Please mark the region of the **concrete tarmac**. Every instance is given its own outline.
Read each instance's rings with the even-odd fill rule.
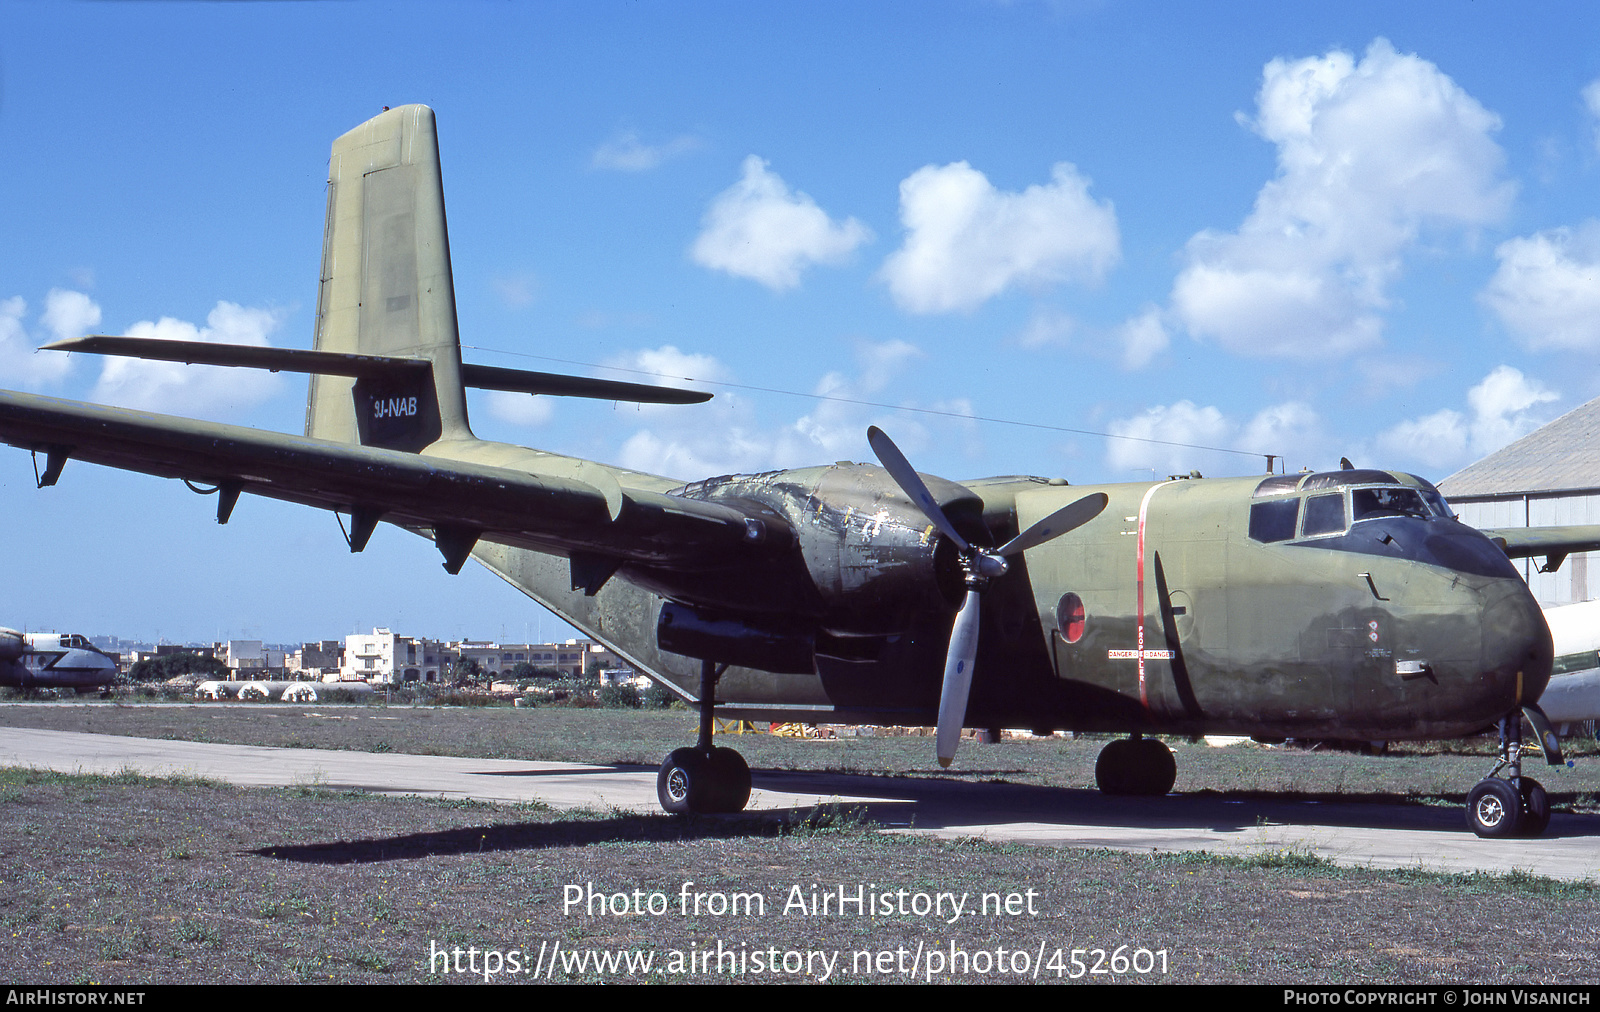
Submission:
[[[1404,805],[1283,802],[1177,795],[1160,798],[1110,798],[1093,791],[935,779],[755,771],[751,810],[807,809],[826,802],[860,806],[889,832],[1134,851],[1203,851],[1244,857],[1288,850],[1314,853],[1342,865],[1458,872],[1520,870],[1557,879],[1600,881],[1600,816],[1555,814],[1542,838],[1497,841],[1479,839],[1468,830],[1462,809]],[[656,812],[655,769],[199,743],[7,727],[0,734],[0,765],[107,774],[128,770],[155,776],[201,776],[247,786],[316,786],[339,790],[471,799],[502,803],[540,801],[553,807]]]

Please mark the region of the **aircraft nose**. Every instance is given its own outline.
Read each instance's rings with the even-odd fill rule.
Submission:
[[[1496,696],[1504,698],[1507,711],[1538,699],[1549,679],[1553,657],[1551,636],[1542,612],[1532,595],[1519,579],[1501,584],[1497,596],[1483,611],[1481,670],[1486,687],[1492,687]]]

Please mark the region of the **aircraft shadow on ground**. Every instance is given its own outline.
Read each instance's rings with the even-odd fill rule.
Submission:
[[[633,842],[686,842],[710,839],[770,838],[789,833],[814,831],[839,817],[830,808],[805,812],[774,811],[727,816],[671,816],[664,814],[621,814],[601,819],[465,827],[388,837],[259,848],[246,853],[292,862],[334,865],[368,863],[445,856]]]
[[[1461,833],[1466,831],[1458,797],[1448,806],[1417,804],[1400,795],[1382,793],[1302,794],[1250,792],[1206,792],[1151,798],[1103,796],[1097,790],[951,780],[782,771],[754,771],[754,786],[761,790],[821,797],[862,797],[872,799],[710,817],[620,813],[604,818],[465,827],[397,836],[259,848],[247,853],[290,862],[332,865],[633,842],[684,842],[716,839],[765,838],[822,830],[841,824],[932,830],[1027,822],[1047,825],[1208,829],[1219,833],[1238,832],[1267,825],[1300,825]],[[1546,837],[1600,837],[1600,816],[1557,814]],[[1553,794],[1558,805],[1572,798]]]
[[[753,780],[757,789],[796,794],[855,796],[875,799],[864,804],[867,818],[889,827],[936,829],[1023,822],[1059,825],[1166,828],[1203,828],[1218,832],[1238,832],[1267,824],[1434,831],[1458,834],[1465,830],[1464,795],[1444,795],[1447,805],[1424,804],[1397,793],[1212,792],[1181,793],[1160,797],[1114,797],[1092,789],[997,783],[976,783],[939,778],[910,778],[756,770]],[[1545,836],[1600,836],[1600,816],[1559,814]],[[1551,794],[1553,805],[1572,804],[1577,794]]]

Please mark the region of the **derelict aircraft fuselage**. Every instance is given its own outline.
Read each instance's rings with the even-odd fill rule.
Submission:
[[[0,626],[0,686],[22,689],[71,690],[82,692],[105,689],[115,682],[118,668],[112,658],[96,647],[83,635],[48,632],[25,633]]]
[[[1491,778],[1474,828],[1495,835],[1541,828],[1541,791],[1515,764],[1517,711],[1534,703],[1551,673],[1550,637],[1538,607],[1507,557],[1600,548],[1600,528],[1478,532],[1457,522],[1433,486],[1406,473],[1370,470],[1091,486],[1023,475],[954,482],[917,474],[884,432],[868,432],[878,464],[841,464],[686,482],[474,437],[467,422],[464,387],[689,404],[704,393],[472,365],[461,362],[433,114],[419,105],[387,111],[335,141],[313,351],[97,337],[55,343],[56,349],[310,373],[304,437],[7,392],[0,393],[0,439],[46,457],[39,484],[54,484],[72,459],[180,478],[217,492],[217,520],[227,522],[245,491],[332,510],[349,517],[349,548],[362,551],[380,520],[432,537],[452,573],[473,558],[702,708],[701,741],[667,757],[658,785],[669,811],[742,808],[750,775],[734,751],[711,744],[710,711],[766,719],[938,725],[940,761],[949,762],[960,726],[1131,732],[1102,755],[1101,786],[1126,793],[1163,793],[1172,786],[1170,753],[1149,732],[1363,739],[1450,738],[1502,724],[1511,778]]]

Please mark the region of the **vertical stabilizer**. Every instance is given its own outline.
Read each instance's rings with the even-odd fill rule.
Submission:
[[[461,361],[434,113],[427,106],[411,105],[388,110],[335,140],[329,165],[328,200],[314,340],[317,351],[422,358],[432,363],[431,373],[399,369],[392,378],[359,378],[315,374],[310,381],[306,422],[307,436],[415,451],[441,438],[470,438],[461,373]]]

